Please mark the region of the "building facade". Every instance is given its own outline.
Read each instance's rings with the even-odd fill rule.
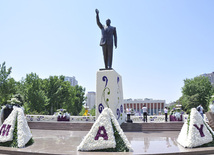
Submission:
[[[135,100],[129,99],[125,99],[124,102],[124,110],[126,111],[128,109],[132,109],[136,112],[134,113],[143,113],[142,108],[144,104],[147,107],[148,115],[158,115],[164,113],[165,104],[165,100],[157,100],[149,99],[145,98],[147,99],[142,100],[144,99],[133,99]]]
[[[86,106],[90,108],[89,109],[95,108],[94,107],[96,104],[96,93],[92,91],[90,92],[88,92],[86,96],[87,97],[86,102]]]
[[[64,80],[65,81],[69,81],[71,85],[71,86],[75,86],[78,85],[78,81],[76,80],[75,76],[71,77],[66,76]]]
[[[212,86],[214,86],[214,72],[210,73],[206,73],[201,75],[207,77],[208,77],[210,82],[211,82]]]

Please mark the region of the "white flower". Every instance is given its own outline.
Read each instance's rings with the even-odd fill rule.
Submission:
[[[15,123],[17,119],[17,131],[18,147],[24,147],[29,140],[31,139],[32,135],[30,129],[28,125],[22,109],[15,106],[14,105],[13,110],[6,120],[3,123],[0,128],[1,129],[3,125],[7,127],[6,128],[9,126],[11,126],[8,132],[8,135],[0,135],[0,142],[5,142],[14,140],[13,139],[13,132],[15,127]]]
[[[192,107],[190,115],[189,128],[187,122],[185,122],[182,128],[177,140],[182,146],[192,148],[190,147],[195,147],[200,146],[207,143],[211,142],[213,139],[211,134],[207,128],[207,124],[205,123],[204,123],[203,119],[196,109]]]
[[[110,108],[105,108],[100,115],[94,124],[89,132],[84,138],[81,143],[78,147],[77,150],[86,151],[102,149],[115,148],[116,146],[116,141],[114,136],[113,127],[111,121],[112,121],[116,128],[116,129],[120,135],[128,149],[131,151],[132,151],[131,145],[130,144],[120,126],[113,113]],[[95,140],[95,138],[99,132],[100,131],[100,127],[104,127],[107,134],[108,139],[106,141],[103,137],[99,137],[98,140]],[[102,134],[104,134],[103,132]]]
[[[178,112],[177,112],[174,114],[177,119],[180,119],[181,114]]]

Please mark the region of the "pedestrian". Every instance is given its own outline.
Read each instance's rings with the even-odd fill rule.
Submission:
[[[165,116],[165,122],[167,122],[168,109],[166,106],[164,110]]]
[[[143,105],[143,109],[142,107],[143,113],[143,118],[144,122],[147,122],[147,109],[146,105]]]
[[[204,110],[201,104],[197,107],[197,110],[201,115],[204,120],[204,114],[203,116]]]

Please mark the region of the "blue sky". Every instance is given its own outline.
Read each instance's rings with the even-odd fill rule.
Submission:
[[[183,80],[187,78],[192,78],[204,73],[210,73],[214,71],[214,65],[213,60],[214,52],[214,1],[210,0],[137,0],[130,1],[120,0],[115,1],[111,0],[106,1],[96,0],[91,1],[75,0],[9,0],[5,1],[0,1],[0,63],[6,62],[6,67],[13,67],[11,77],[18,81],[23,77],[32,72],[38,74],[40,78],[45,78],[56,75],[75,76],[81,86],[85,87],[86,91],[96,91],[96,73],[99,69],[104,67],[102,50],[99,44],[101,34],[100,30],[96,24],[95,9],[99,9],[101,23],[105,24],[107,18],[111,18],[111,25],[117,27],[118,43],[118,48],[114,50],[113,67],[122,77],[123,83],[123,94],[124,98],[149,98],[166,100],[167,103],[177,100],[181,95],[181,89],[183,86]]]

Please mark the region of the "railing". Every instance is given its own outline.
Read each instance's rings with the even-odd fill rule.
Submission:
[[[165,122],[165,115],[155,115],[153,116],[147,116],[147,122],[150,123],[156,123]],[[143,123],[143,121],[144,123],[143,116],[131,116],[131,121],[132,119],[133,123]],[[189,115],[183,115],[183,119],[184,121],[187,120],[188,116]],[[168,122],[169,120],[169,114],[168,116]]]
[[[26,118],[28,122],[43,122],[48,121],[57,122],[57,116],[47,115],[26,115]],[[80,123],[93,122],[91,123],[95,122],[95,116],[70,116],[70,121],[68,122],[78,122]],[[165,122],[165,115],[156,115],[154,116],[147,116],[147,122],[150,123],[156,123]],[[132,119],[133,123],[143,123],[143,116],[131,116],[131,121]],[[186,121],[188,117],[188,115],[183,115],[183,121]],[[208,118],[207,120],[206,115],[204,115],[204,120],[207,121],[208,121]],[[169,114],[168,116],[168,122],[169,120]]]
[[[47,122],[45,121],[57,122],[57,116],[47,115],[26,115],[26,118],[28,122]],[[70,116],[70,121],[68,122],[95,122],[95,116]],[[153,123],[164,122],[165,122],[165,116],[163,115],[159,115],[155,116],[147,116],[147,122]],[[145,122],[143,120],[143,116],[131,116],[131,121],[132,119],[133,123],[141,123]],[[183,118],[183,120],[187,120],[188,116],[189,115],[184,115]]]
[[[26,118],[28,122],[47,122],[45,121],[57,122],[57,117],[59,116],[45,115],[26,115]],[[68,122],[83,122],[81,123],[86,122],[95,122],[95,116],[70,116],[70,121]]]

